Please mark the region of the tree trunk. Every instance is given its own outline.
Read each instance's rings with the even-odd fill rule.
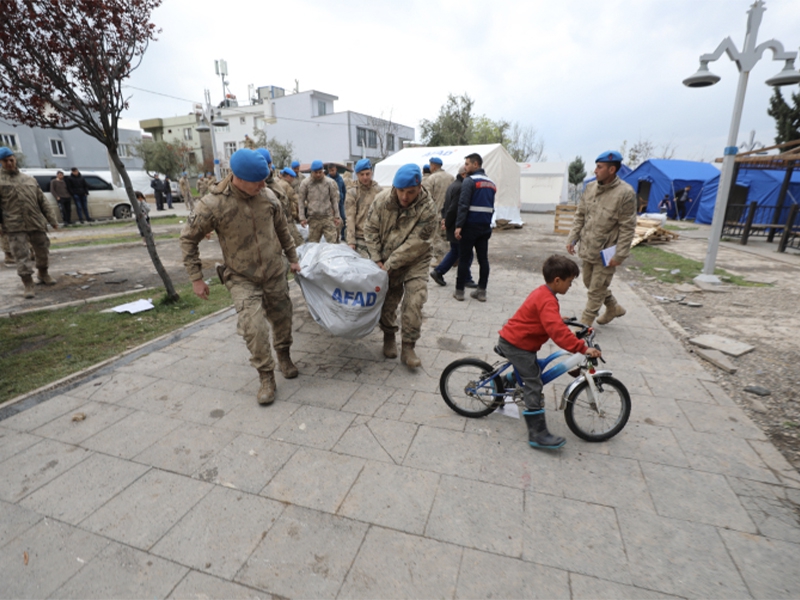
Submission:
[[[149,254],[158,274],[164,284],[168,299],[174,301],[178,301],[179,297],[170,278],[159,257],[153,239],[152,232],[139,208],[139,202],[135,196],[133,187],[125,166],[119,157],[116,148],[109,148],[108,151],[110,159],[118,171],[123,182],[126,191],[134,211],[135,218],[144,233],[144,237]]]

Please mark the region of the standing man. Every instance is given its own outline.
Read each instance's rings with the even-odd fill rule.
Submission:
[[[460,301],[464,301],[464,288],[470,276],[470,268],[474,249],[479,265],[479,276],[478,287],[469,295],[481,302],[485,302],[489,274],[488,243],[492,232],[491,225],[496,193],[496,186],[492,180],[488,178],[482,167],[482,157],[476,152],[465,157],[465,168],[468,176],[462,183],[454,232],[454,236],[459,242],[459,262],[454,297]]]
[[[365,239],[364,228],[370,207],[378,194],[383,188],[373,180],[372,166],[369,159],[365,158],[358,161],[355,166],[357,181],[353,187],[348,188],[345,201],[346,229],[346,240],[351,249],[356,250],[363,258],[370,258]]]
[[[296,191],[299,191],[299,186],[306,177],[303,173],[300,172],[300,162],[296,160],[293,160],[290,167],[296,174]]]
[[[634,189],[617,176],[622,162],[621,153],[608,150],[596,158],[595,181],[588,185],[578,205],[566,248],[569,253],[575,255],[575,245],[579,243],[578,255],[583,261],[582,271],[583,281],[587,291],[587,302],[580,321],[590,327],[596,319],[598,324],[606,324],[615,318],[626,314],[626,310],[618,303],[609,289],[615,270],[629,255],[636,225],[636,203]],[[604,267],[600,251],[616,246],[615,256]],[[599,310],[604,304],[607,310],[598,318]]]
[[[422,171],[423,175],[422,180],[424,186],[426,184],[428,179],[430,178],[431,174],[430,164],[427,164],[423,166]]]
[[[430,273],[430,277],[440,286],[446,286],[444,276],[460,259],[460,242],[455,237],[455,224],[457,216],[459,198],[463,180],[466,174],[466,165],[460,165],[456,179],[447,188],[445,202],[440,213],[441,219],[439,233],[444,232],[449,245],[449,250],[442,260]],[[470,271],[465,286],[467,288],[476,288],[477,284],[473,280]],[[472,256],[464,258],[469,261],[471,268]]]
[[[208,192],[209,185],[208,180],[206,176],[208,174],[201,174],[198,178],[197,182],[197,186],[199,198],[203,198]]]
[[[194,199],[192,195],[191,187],[188,178],[187,173],[183,172],[181,177],[179,181],[179,187],[182,199],[189,212],[193,211],[194,205]]]
[[[421,362],[415,353],[415,344],[420,336],[422,321],[422,308],[427,299],[427,271],[430,263],[431,243],[438,224],[438,220],[427,192],[422,187],[422,173],[416,164],[407,164],[398,169],[393,180],[393,187],[378,194],[373,203],[364,226],[365,241],[370,258],[389,274],[389,285],[382,309],[379,325],[384,333],[383,355],[389,358],[396,358],[397,308],[402,298],[401,317],[401,331],[402,339],[401,362],[411,368],[421,367]]]
[[[266,160],[268,169],[268,175],[266,181],[266,187],[274,193],[281,206],[296,248],[303,243],[302,237],[299,233],[294,225],[294,220],[292,217],[292,197],[294,197],[294,192],[288,184],[281,179],[276,177],[273,168],[271,154],[267,149],[262,147],[255,150]]]
[[[84,223],[84,219],[88,222],[94,221],[89,215],[87,199],[89,192],[88,185],[78,169],[79,168],[73,167],[70,175],[66,178],[68,190],[75,202],[77,215],[80,223]]]
[[[50,181],[50,193],[53,195],[57,202],[61,213],[64,226],[70,225],[71,219],[71,205],[72,199],[65,180],[63,171],[59,170],[55,179]]]
[[[299,187],[295,185],[297,179],[297,175],[295,171],[289,167],[286,167],[279,173],[279,177],[287,184],[291,187],[293,195],[289,195],[292,203],[291,210],[291,224],[293,225],[299,223],[298,203],[299,199],[298,195]]]
[[[689,197],[690,186],[686,186],[675,198],[676,214],[677,220],[684,220],[687,213],[687,206],[691,201]]]
[[[167,174],[163,180],[164,194],[164,198],[167,203],[168,208],[171,209],[173,208],[172,201],[172,196],[171,181]]]
[[[164,204],[164,183],[159,176],[157,172],[151,181],[150,185],[154,192],[155,199],[157,208],[157,211],[163,211],[164,209],[163,202]]]
[[[242,148],[233,154],[230,160],[231,173],[213,191],[198,201],[181,234],[181,247],[186,268],[193,283],[193,292],[202,299],[208,299],[209,287],[204,283],[198,244],[212,230],[217,232],[225,263],[220,276],[229,291],[238,314],[237,330],[243,337],[251,354],[250,362],[258,371],[261,383],[257,396],[259,404],[266,405],[274,402],[276,391],[274,372],[275,365],[270,346],[270,325],[280,370],[286,379],[297,377],[298,371],[290,356],[292,340],[292,309],[285,269],[281,253],[285,251],[292,272],[298,273],[300,268],[292,239],[282,209],[273,193],[264,187],[268,172],[266,162],[256,151]]]
[[[328,166],[328,176],[336,183],[339,195],[339,201],[338,205],[339,215],[342,222],[342,227],[337,231],[343,238],[346,224],[346,220],[344,206],[346,195],[346,187],[343,178],[338,173],[338,167],[332,164]]]
[[[429,159],[429,166],[431,174],[424,184],[434,203],[435,209],[437,215],[442,214],[448,187],[454,182],[454,177],[443,169],[443,162],[440,157],[436,156]],[[441,228],[434,238],[434,257],[443,257],[447,251],[447,239],[446,232]]]
[[[338,210],[339,194],[337,186],[333,179],[325,176],[322,160],[314,160],[311,165],[311,176],[301,183],[298,204],[299,217],[302,225],[309,227],[308,242],[319,242],[323,234],[327,243],[337,243],[337,229],[341,223]]]
[[[0,147],[0,161],[2,165],[0,172],[0,224],[8,239],[11,252],[15,259],[18,273],[24,285],[24,298],[29,299],[34,298],[35,293],[32,275],[34,263],[29,254],[32,246],[39,281],[46,285],[52,285],[56,283],[48,273],[50,242],[46,232],[48,222],[54,229],[58,229],[57,220],[38,183],[34,178],[19,171],[13,151],[7,147]]]

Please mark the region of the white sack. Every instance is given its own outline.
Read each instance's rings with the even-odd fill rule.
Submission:
[[[388,285],[388,274],[369,259],[363,258],[348,246],[343,244],[305,243],[297,249],[301,272],[295,276],[304,296],[311,315],[317,323],[334,335],[351,339],[361,338],[369,334],[378,323]]]
[[[304,242],[308,242],[309,230],[308,226],[304,226],[298,223],[295,224],[295,225],[302,238]]]

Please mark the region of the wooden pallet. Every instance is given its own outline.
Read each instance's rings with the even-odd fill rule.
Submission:
[[[554,233],[566,235],[569,234],[572,228],[574,219],[574,215],[577,209],[577,205],[557,205],[555,212]]]
[[[666,243],[678,238],[679,234],[675,232],[663,229],[660,221],[638,217],[634,238],[632,244],[632,248],[643,243],[653,245],[661,243]]]

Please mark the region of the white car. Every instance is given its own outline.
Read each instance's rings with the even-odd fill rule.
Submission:
[[[93,172],[80,172],[87,184],[89,191],[87,201],[89,216],[94,219],[129,219],[132,215],[132,208],[125,189],[116,187],[102,177]],[[22,172],[35,178],[60,222],[61,214],[57,202],[50,192],[50,180],[55,179],[58,169],[21,169]],[[73,202],[72,211],[73,219],[77,216],[75,207]],[[65,178],[70,174],[65,171]]]

